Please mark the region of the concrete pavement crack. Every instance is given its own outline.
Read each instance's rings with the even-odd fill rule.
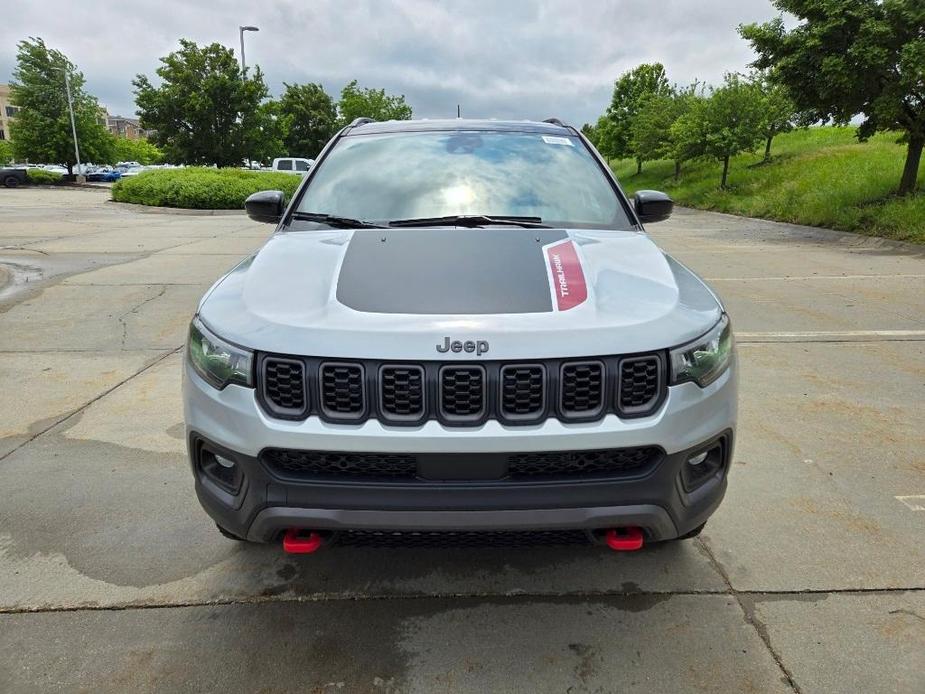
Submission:
[[[145,299],[124,313],[117,317],[117,321],[122,327],[121,349],[125,350],[125,342],[127,338],[127,325],[124,320],[128,316],[132,314],[136,314],[143,306],[162,297],[166,293],[167,287],[166,285],[154,285],[161,287],[159,293],[154,296]]]
[[[559,592],[555,593],[515,592],[508,593],[486,592],[455,592],[379,595],[367,595],[360,593],[342,593],[338,594],[318,593],[303,595],[263,595],[168,602],[144,602],[108,605],[87,605],[40,607],[0,607],[0,615],[149,610],[220,606],[253,605],[276,603],[302,603],[423,600],[430,599],[507,599],[512,601],[565,599],[584,598],[590,600],[601,598],[639,598],[667,596],[689,597],[712,596],[740,597],[745,600],[757,602],[763,599],[792,597],[796,599],[808,595],[883,595],[925,592],[925,588],[822,589],[766,591],[704,590],[631,591],[586,591],[577,593]],[[893,610],[890,614],[908,612],[905,610]]]
[[[791,690],[797,694],[801,694],[802,690],[796,682],[792,673],[783,662],[782,658],[772,645],[767,627],[756,615],[754,607],[754,601],[748,600],[743,600],[743,594],[734,588],[727,573],[702,537],[697,537],[695,541],[705,554],[713,568],[719,575],[727,586],[727,594],[735,599],[744,616],[746,622],[754,629],[785,679]]]

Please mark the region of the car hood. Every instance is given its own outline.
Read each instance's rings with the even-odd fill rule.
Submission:
[[[436,349],[458,341],[488,345],[481,358],[515,359],[603,355],[649,351],[682,344],[706,332],[721,316],[722,308],[712,291],[688,269],[661,251],[646,234],[639,232],[509,228],[481,229],[436,228],[291,231],[275,233],[257,253],[241,263],[215,285],[199,305],[200,319],[217,334],[237,344],[258,350],[310,356],[391,359],[473,359],[473,352]]]

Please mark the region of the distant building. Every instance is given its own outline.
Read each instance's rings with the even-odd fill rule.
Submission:
[[[139,139],[148,137],[154,132],[142,128],[138,119],[119,116],[113,116],[106,113],[106,127],[113,135],[130,139]]]
[[[0,140],[7,140],[11,139],[10,130],[10,124],[15,118],[20,108],[12,105],[10,98],[10,86],[7,84],[0,84]]]

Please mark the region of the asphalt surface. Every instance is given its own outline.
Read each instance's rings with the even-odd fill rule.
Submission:
[[[221,538],[197,504],[184,453],[180,387],[181,344],[196,302],[214,280],[262,242],[271,229],[240,216],[148,215],[108,203],[102,190],[18,190],[0,191],[0,692],[92,691],[363,692],[925,692],[925,258],[924,250],[807,228],[684,210],[650,230],[666,249],[708,279],[727,302],[738,336],[742,368],[741,424],[727,499],[700,538],[623,555],[585,547],[495,549],[337,548],[309,557],[285,556],[277,546],[245,546]]]

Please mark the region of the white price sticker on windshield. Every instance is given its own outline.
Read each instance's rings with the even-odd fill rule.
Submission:
[[[570,138],[558,136],[551,136],[543,135],[542,138],[545,143],[550,144],[571,146],[573,147],[574,145]]]

